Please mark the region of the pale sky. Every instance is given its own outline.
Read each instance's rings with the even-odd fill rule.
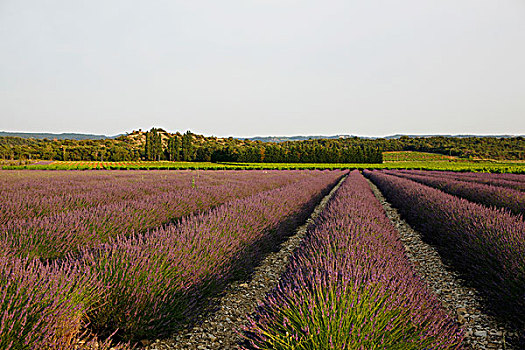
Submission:
[[[525,134],[525,0],[341,0],[236,0],[139,1],[135,0],[0,0],[0,131],[76,132],[112,135],[155,126],[171,131],[192,131],[198,134],[224,136],[350,134],[369,136],[382,136],[399,133],[412,134]]]

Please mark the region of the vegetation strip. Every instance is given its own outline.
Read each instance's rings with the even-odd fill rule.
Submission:
[[[510,173],[525,174],[525,163],[516,161],[504,161],[498,162],[483,160],[463,160],[445,161],[414,160],[408,161],[386,161],[382,163],[259,163],[231,162],[190,162],[156,161],[104,162],[82,161],[73,162],[67,161],[56,161],[47,164],[1,165],[0,168],[6,170],[24,169],[39,170],[88,170],[92,169],[133,170],[179,170],[183,169],[190,170],[280,170],[305,169],[309,170],[320,169],[410,169],[440,171],[469,172]]]
[[[368,182],[374,193],[383,206],[387,215],[394,225],[399,233],[409,259],[417,273],[437,296],[449,313],[456,316],[458,322],[465,331],[464,345],[476,349],[504,349],[509,350],[513,348],[505,341],[510,336],[515,336],[512,329],[507,329],[494,318],[483,311],[482,301],[474,288],[466,286],[457,273],[448,269],[442,261],[436,249],[422,240],[420,233],[412,229],[401,217],[395,208],[390,205],[379,190],[373,183]]]
[[[265,295],[269,291],[276,285],[293,251],[298,247],[306,232],[307,227],[311,225],[344,180],[343,177],[336,186],[321,200],[305,223],[296,229],[294,234],[279,246],[279,250],[269,253],[254,270],[253,274],[246,279],[232,282],[225,290],[223,294],[214,298],[210,312],[199,315],[191,328],[182,331],[171,339],[153,343],[146,347],[149,350],[178,350],[221,349],[239,349],[242,338],[240,330],[248,324],[247,315],[253,312]]]
[[[357,172],[352,172],[329,203],[318,220],[292,257],[278,285],[265,299],[247,330],[247,338],[250,344],[249,349],[370,349],[374,348],[395,349],[459,349],[462,336],[460,331],[446,314],[435,296],[428,291],[418,276],[413,272],[397,234],[365,179]]]
[[[414,174],[408,171],[402,172],[390,170],[384,173],[412,180],[422,184],[436,188],[450,194],[458,196],[477,203],[492,207],[504,208],[523,218],[525,214],[525,193],[521,191],[509,188],[459,180],[447,177],[440,178],[440,177],[429,176],[425,174]]]
[[[401,178],[378,171],[364,172],[379,188],[392,205],[396,207],[407,221],[420,231],[429,242],[436,245],[440,254],[456,268],[468,282],[472,284],[485,298],[488,307],[503,320],[507,321],[512,328],[518,328],[522,342],[525,332],[525,223],[520,219],[500,209],[492,209],[451,195],[408,179]]]

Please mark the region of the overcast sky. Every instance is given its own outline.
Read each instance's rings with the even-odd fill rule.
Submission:
[[[170,131],[185,131],[220,136],[349,134],[379,136],[401,133],[411,134],[462,133],[489,134],[525,134],[525,0],[519,0],[324,0],[221,0],[149,1],[127,0],[0,0],[0,130],[6,131],[99,133],[109,135],[158,126]]]

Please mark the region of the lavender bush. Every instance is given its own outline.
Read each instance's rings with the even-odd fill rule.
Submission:
[[[185,171],[138,171],[134,172],[110,171],[84,172],[58,171],[54,172],[36,171],[3,171],[0,180],[0,192],[4,201],[0,202],[0,225],[12,220],[54,215],[77,209],[84,209],[97,206],[147,199],[165,193],[175,193],[180,189],[205,186],[215,187],[227,183],[233,186],[242,186],[249,187],[252,182],[262,185],[262,179],[267,187],[260,188],[266,190],[289,183],[296,180],[293,172],[283,172],[271,171],[263,173],[243,171],[231,172],[218,171],[214,172],[190,171]]]
[[[267,296],[246,333],[249,349],[375,349],[450,349],[459,348],[462,337],[461,333],[444,311],[439,302],[427,289],[411,268],[397,234],[365,180],[357,171],[350,174],[322,214],[314,228],[310,228],[304,241],[291,259],[286,271],[276,288]]]
[[[410,224],[423,233],[428,240],[437,246],[441,254],[448,260],[483,294],[494,313],[520,327],[525,328],[525,222],[501,209],[492,209],[446,193],[410,180],[389,175],[379,171],[365,171],[366,175],[378,186],[390,202],[397,208]]]
[[[53,261],[17,257],[12,251],[3,251],[0,257],[0,349],[91,349],[128,348],[127,344],[115,346],[111,339],[138,339],[158,336],[200,309],[195,302],[202,302],[207,294],[219,291],[228,280],[240,272],[247,272],[256,262],[264,251],[273,247],[289,228],[305,217],[322,194],[341,176],[343,172],[291,172],[238,172],[225,174],[213,173],[217,176],[214,186],[205,186],[197,177],[190,185],[191,192],[178,191],[178,210],[208,207],[231,201],[206,213],[201,211],[174,224],[159,227],[155,230],[140,230],[144,234],[135,234],[121,231],[105,243],[82,247],[79,254],[68,253]],[[160,193],[159,208],[177,204]],[[48,219],[47,224],[54,225],[53,220]],[[227,180],[231,175],[232,183]]]
[[[102,286],[86,274],[87,270],[79,264],[72,262],[62,265],[54,263],[46,265],[37,260],[19,259],[1,255],[0,263],[0,348],[5,350],[16,349],[73,349],[79,346],[78,340],[86,337],[85,329],[86,325],[85,314],[93,307],[94,300],[98,300],[102,294]]]

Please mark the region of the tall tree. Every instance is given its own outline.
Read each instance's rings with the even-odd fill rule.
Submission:
[[[152,158],[153,153],[152,136],[150,132],[146,132],[145,152],[145,159],[147,160],[151,160]]]
[[[193,137],[192,132],[188,131],[183,135],[182,140],[182,160],[185,161],[190,161],[194,160],[193,157]]]
[[[145,156],[147,160],[160,160],[162,152],[162,145],[161,136],[156,128],[152,128],[149,132],[146,133]]]
[[[168,155],[170,161],[180,161],[181,159],[181,141],[177,136],[173,136],[168,139],[168,147],[167,151]]]
[[[157,131],[156,129],[153,135],[153,145],[154,159],[158,161],[162,160],[160,159],[163,152],[162,145],[162,141],[160,133],[158,133],[158,129]]]

